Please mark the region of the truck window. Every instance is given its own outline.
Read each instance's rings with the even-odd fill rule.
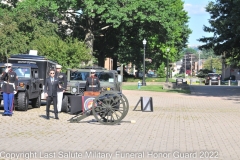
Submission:
[[[31,72],[30,74],[30,69],[28,68],[20,67],[22,68],[18,67],[13,67],[13,71],[17,74],[18,78],[30,78],[31,74],[30,76]]]
[[[108,73],[102,72],[98,73],[96,73],[96,74],[100,81],[111,82],[115,81],[114,80],[114,77],[113,73],[109,73],[108,71]]]
[[[89,77],[89,72],[74,71],[71,71],[70,73],[71,77],[70,75],[70,80],[81,80],[86,81],[87,77]]]

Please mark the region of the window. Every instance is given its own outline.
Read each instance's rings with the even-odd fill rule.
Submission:
[[[31,69],[30,68],[22,67],[13,67],[12,70],[16,73],[19,78],[30,78],[30,71]],[[1,67],[0,72],[1,75],[4,71],[5,72],[6,67],[5,69],[5,67]]]
[[[71,80],[84,80],[84,82],[87,78],[88,76],[89,78],[89,72],[85,72],[75,71],[74,72],[70,72],[70,76],[71,74],[70,79]]]
[[[113,82],[114,77],[115,76],[111,73],[99,72],[101,73],[97,73],[98,77],[100,81]]]
[[[28,68],[20,67],[22,68],[18,67],[13,67],[13,71],[16,73],[19,78],[30,78],[31,74],[30,76],[30,68]]]

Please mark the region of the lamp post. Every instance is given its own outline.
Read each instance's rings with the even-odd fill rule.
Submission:
[[[167,53],[167,71],[166,78],[166,82],[169,82],[169,78],[168,80],[169,74],[168,76],[169,72],[169,63],[168,54],[170,50],[170,48],[168,48],[166,49]]]
[[[143,62],[143,75],[142,82],[142,86],[146,86],[145,77],[145,47],[147,42],[144,38],[143,43],[144,49]]]

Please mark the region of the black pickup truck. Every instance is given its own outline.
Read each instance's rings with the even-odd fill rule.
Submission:
[[[17,85],[18,91],[14,97],[14,106],[16,110],[25,111],[29,110],[28,109],[29,101],[31,101],[31,104],[33,108],[39,108],[41,105],[41,94],[43,91],[43,79],[40,79],[38,74],[38,66],[35,64],[26,64],[12,63],[12,70],[17,73],[18,79],[18,87]],[[0,63],[0,77],[5,70],[5,68],[4,63]],[[3,99],[1,88],[2,85],[0,85],[0,101],[4,100]],[[3,83],[2,80],[0,83]]]

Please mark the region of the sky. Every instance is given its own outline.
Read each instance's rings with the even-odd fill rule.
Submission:
[[[209,22],[208,24],[208,19],[210,19],[210,14],[204,10],[210,0],[183,0],[184,2],[184,8],[188,13],[189,18],[190,16],[189,22],[188,24],[190,29],[192,30],[192,34],[190,34],[188,41],[188,45],[189,47],[193,47],[198,46],[203,44],[204,43],[200,42],[196,40],[203,37],[208,37],[213,35],[212,33],[208,33],[203,31],[203,26],[210,26]]]

